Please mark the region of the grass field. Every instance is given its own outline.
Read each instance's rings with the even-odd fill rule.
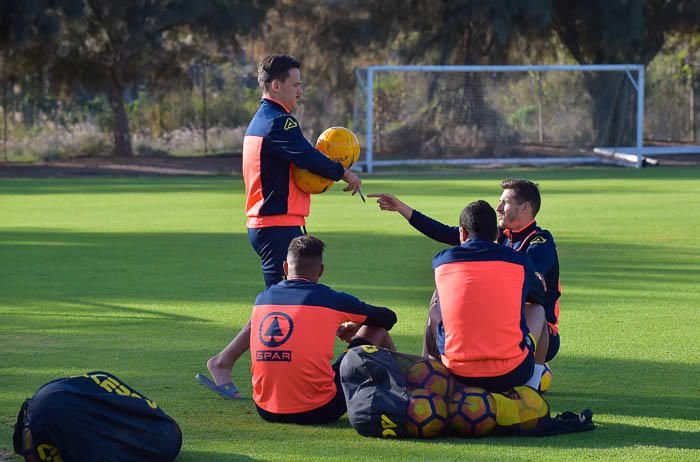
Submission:
[[[242,180],[229,178],[13,180],[0,181],[0,449],[11,450],[12,427],[21,402],[49,379],[94,370],[109,370],[156,401],[180,423],[185,437],[180,461],[287,460],[613,460],[700,460],[700,169],[594,169],[475,171],[439,176],[374,177],[364,180],[364,193],[392,192],[422,211],[445,222],[456,223],[459,211],[469,201],[484,197],[494,205],[500,193],[498,180],[507,176],[527,177],[540,183],[544,203],[538,222],[552,231],[557,241],[562,270],[562,348],[554,363],[554,390],[548,395],[554,411],[592,409],[599,427],[594,432],[546,438],[502,438],[385,441],[357,436],[345,418],[330,427],[303,427],[266,424],[256,415],[252,401],[226,402],[195,382],[194,374],[205,371],[205,360],[224,346],[246,321],[255,296],[262,286],[259,261],[249,245],[245,229]],[[427,301],[432,291],[430,260],[442,246],[418,234],[398,215],[379,211],[376,205],[344,194],[337,189],[315,198],[307,230],[328,242],[325,283],[373,303],[395,308],[400,319],[393,332],[399,350],[418,354]],[[246,395],[250,394],[249,357],[238,364],[233,377]]]

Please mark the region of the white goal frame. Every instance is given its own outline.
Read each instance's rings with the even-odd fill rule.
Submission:
[[[582,71],[625,72],[636,91],[637,98],[636,103],[637,108],[635,146],[614,148],[601,148],[604,150],[593,150],[598,154],[610,155],[612,159],[631,161],[638,169],[644,165],[644,155],[647,151],[643,146],[644,122],[644,101],[645,67],[640,64],[620,64],[618,65],[495,65],[491,66],[447,65],[370,66],[356,70],[357,79],[364,91],[366,108],[366,133],[365,160],[357,164],[365,168],[368,173],[372,173],[375,166],[418,165],[436,164],[449,165],[527,164],[534,165],[583,164],[601,163],[601,158],[596,156],[531,158],[489,158],[467,159],[415,159],[393,160],[374,160],[373,151],[374,101],[374,77],[377,72],[525,72],[552,71]],[[625,152],[627,157],[620,158],[614,152]],[[366,79],[361,75],[362,71],[366,72]],[[693,152],[700,152],[699,148]],[[609,154],[610,149],[615,151]]]

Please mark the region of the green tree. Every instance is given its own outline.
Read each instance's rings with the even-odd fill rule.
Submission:
[[[255,40],[248,48],[262,54],[287,50],[302,61],[304,78],[307,83],[305,105],[324,110],[305,115],[305,128],[321,129],[325,122],[314,116],[319,112],[333,123],[344,123],[340,116],[351,113],[354,101],[355,79],[353,69],[358,66],[389,63],[442,64],[488,64],[504,62],[506,50],[514,37],[546,32],[549,21],[549,2],[529,0],[501,0],[482,2],[476,0],[402,1],[344,0],[329,2],[314,0],[279,0],[276,8],[269,10],[264,23],[264,38]],[[483,120],[470,108],[484,107],[483,92],[478,75],[465,76],[464,106],[471,117],[471,124],[480,125]],[[426,120],[432,115],[425,113]]]
[[[700,2],[696,0],[557,0],[553,2],[552,27],[562,43],[577,62],[581,64],[648,64],[661,49],[667,36],[672,32],[694,31],[700,27]],[[632,95],[625,77],[604,73],[590,73],[585,76],[586,88],[593,101],[593,123],[598,145],[616,145],[629,140],[631,133],[631,113],[630,108]]]
[[[404,4],[402,11],[392,23],[398,37],[405,37],[404,45],[397,52],[412,62],[422,62],[463,65],[502,64],[506,61],[508,52],[516,38],[545,38],[550,19],[550,1],[512,0],[499,0],[486,2],[475,0],[467,0],[427,2],[415,0]],[[437,103],[427,115],[434,120],[451,118],[453,114],[440,114],[441,110],[454,111],[457,106],[462,113],[460,118],[467,125],[481,130],[485,129],[496,130],[501,136],[503,131],[493,126],[495,120],[498,125],[504,125],[499,114],[489,108],[486,102],[482,73],[464,73],[459,100],[447,105]],[[428,98],[433,101],[434,88],[430,87]]]
[[[211,34],[222,40],[236,41],[237,35],[251,30],[266,1],[222,0],[121,0],[117,2],[102,0],[84,0],[85,8],[84,17],[78,21],[63,21],[63,38],[57,57],[51,66],[53,79],[65,86],[74,87],[79,85],[107,95],[113,115],[113,155],[133,156],[129,123],[125,103],[125,93],[133,86],[149,79],[153,82],[181,72],[181,46],[200,34]]]
[[[13,102],[11,87],[27,81],[37,83],[37,76],[43,76],[47,63],[55,50],[56,39],[59,35],[61,18],[75,18],[80,16],[83,10],[82,0],[37,0],[29,2],[14,0],[7,0],[0,3],[0,101],[3,111],[3,127],[2,132],[4,157],[7,161],[8,121],[8,113]],[[34,94],[34,103],[38,95]],[[35,91],[38,85],[33,85]]]

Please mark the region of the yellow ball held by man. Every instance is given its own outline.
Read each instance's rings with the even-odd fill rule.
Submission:
[[[325,130],[319,137],[316,144],[316,148],[332,160],[341,163],[345,168],[349,168],[358,160],[360,152],[360,144],[353,132],[343,127],[332,127]],[[317,175],[293,165],[292,170],[293,179],[299,188],[307,193],[316,194],[322,193],[329,189],[334,183],[334,181]]]

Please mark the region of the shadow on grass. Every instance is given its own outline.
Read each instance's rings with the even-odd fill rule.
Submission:
[[[594,431],[544,437],[521,437],[492,435],[477,439],[453,437],[442,437],[430,440],[409,439],[401,441],[409,441],[428,452],[424,455],[429,456],[431,450],[442,451],[447,446],[456,448],[477,445],[492,448],[504,447],[567,448],[621,448],[642,446],[687,449],[700,449],[700,443],[697,432],[661,429],[648,426],[640,426],[618,423],[598,422]],[[346,415],[338,422],[323,426],[304,426],[312,433],[321,432],[330,429],[351,430]],[[280,446],[284,446],[286,440],[296,436],[283,431],[287,426],[279,424],[269,427],[279,441]],[[374,448],[373,452],[378,458],[389,457],[393,449],[386,443],[386,454],[382,454],[384,449]],[[388,442],[390,441],[358,436],[362,441],[373,442]],[[300,430],[297,425],[294,431]]]
[[[464,196],[465,200],[479,197],[495,201],[500,192],[499,183],[503,178],[527,178],[542,184],[543,194],[580,194],[588,192],[597,194],[633,192],[648,192],[654,181],[692,180],[700,179],[700,168],[650,168],[641,170],[620,168],[603,168],[535,169],[462,169],[451,172],[432,173],[428,170],[422,170],[419,175],[361,175],[366,184],[367,192],[382,192],[417,195],[446,195],[450,197]],[[76,178],[35,180],[31,179],[4,179],[0,185],[0,195],[88,194],[151,193],[188,192],[224,192],[243,193],[242,177],[231,177],[203,178],[181,177],[167,178]],[[561,186],[548,185],[547,181],[562,181],[613,180],[605,186],[581,186],[574,183]],[[617,180],[645,180],[646,184],[631,185],[627,183],[613,184]],[[493,185],[477,185],[468,181],[474,180],[491,181]],[[422,183],[429,183],[430,187],[422,187]]]
[[[263,287],[259,259],[251,247],[247,235],[240,233],[94,233],[29,229],[0,231],[0,276],[10,289],[0,295],[7,303],[20,304],[29,300],[81,300],[106,310],[110,307],[100,301],[111,298],[166,301],[173,300],[197,300],[251,303]],[[357,236],[352,233],[324,233],[323,237],[329,245],[326,261],[327,273],[322,281],[331,284],[340,280],[345,286],[367,286],[383,294],[396,290],[412,289],[421,283],[428,287],[432,285],[430,265],[431,258],[441,245],[419,235],[402,237],[370,235],[361,247],[357,247]],[[393,276],[397,270],[396,251],[405,251],[405,245],[413,250],[406,260],[417,264],[403,267],[400,285]],[[371,254],[373,261],[370,270],[367,259]],[[116,305],[112,311],[121,309]]]
[[[679,419],[699,421],[700,397],[694,384],[700,383],[700,365],[683,363],[625,359],[613,359],[601,357],[567,357],[564,348],[562,354],[553,361],[555,373],[553,390],[546,395],[556,412],[567,410],[579,411],[588,407],[598,414],[622,415],[636,417]]]
[[[648,242],[637,244],[632,243],[576,241],[571,241],[562,239],[557,242],[561,267],[562,281],[565,290],[567,283],[597,289],[612,289],[624,296],[630,296],[629,291],[643,287],[646,295],[653,292],[652,288],[660,283],[691,284],[700,279],[700,250],[687,248],[683,258],[678,258],[678,250],[667,245]],[[682,293],[663,292],[663,296],[684,296]]]
[[[144,315],[144,317],[162,320],[167,320],[203,322],[211,322],[208,320],[195,317],[170,313],[158,310],[154,310],[132,307],[110,303],[100,303],[66,299],[67,300],[59,300],[64,303],[98,309],[100,312],[104,312],[106,317],[115,317],[111,313],[120,313],[130,315],[137,314]],[[95,316],[94,314],[80,316],[84,318],[89,318]],[[91,310],[92,314],[95,312]]]
[[[451,443],[455,445],[480,445],[492,447],[505,446],[511,447],[568,448],[596,448],[601,449],[645,446],[684,449],[700,449],[700,441],[696,432],[660,429],[651,427],[605,422],[596,424],[596,429],[588,432],[544,437],[523,437],[491,436],[480,439],[469,439],[449,438],[439,439],[441,443]]]
[[[242,233],[94,233],[31,229],[0,231],[0,276],[12,290],[3,292],[0,296],[9,302],[17,303],[38,297],[50,300],[93,298],[89,303],[99,303],[106,298],[130,298],[146,300],[200,300],[250,303],[263,287],[258,258],[250,246],[247,235]],[[360,246],[355,233],[326,232],[321,236],[330,246],[325,258],[327,270],[323,283],[342,284],[342,289],[351,292],[357,286],[361,297],[379,296],[383,298],[390,294],[419,293],[426,300],[433,285],[430,266],[433,254],[445,247],[417,233],[397,236],[367,232]],[[651,243],[628,244],[563,240],[558,243],[565,291],[568,284],[619,291],[620,296],[630,296],[628,289],[648,288],[659,282],[676,283],[691,283],[700,277],[700,253],[692,250],[685,259],[679,259],[664,246]],[[665,293],[671,297],[684,295]]]
[[[207,178],[178,177],[174,178],[140,178],[75,178],[38,180],[34,179],[3,179],[0,183],[0,195],[36,195],[59,194],[86,194],[97,195],[106,194],[110,195],[125,193],[131,194],[140,193],[150,193],[159,194],[168,193],[203,192],[243,193],[243,183],[241,178],[231,178],[227,177]]]
[[[228,462],[265,461],[266,459],[255,458],[240,454],[226,454],[211,452],[192,450],[182,450],[177,459],[178,462],[186,462],[192,460],[198,460],[216,462]]]

